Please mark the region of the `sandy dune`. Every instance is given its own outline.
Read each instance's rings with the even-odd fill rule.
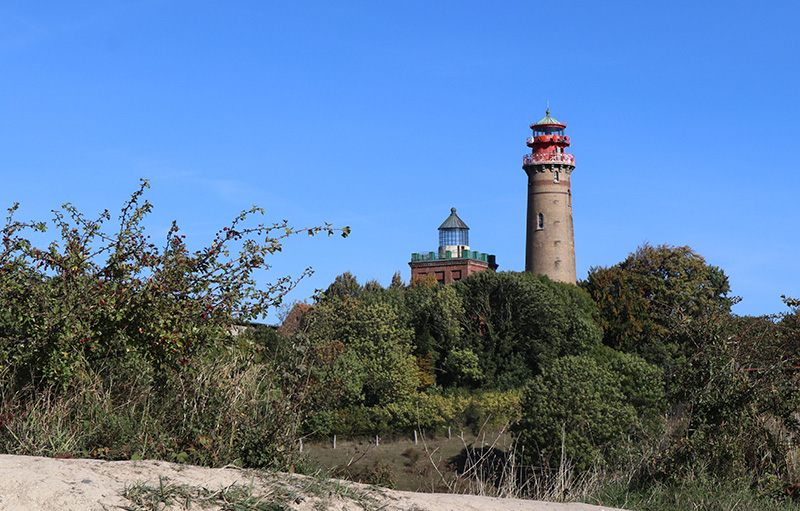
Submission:
[[[0,455],[0,510],[87,511],[95,510],[152,509],[144,503],[137,504],[123,495],[127,491],[133,496],[138,494],[150,499],[154,495],[165,496],[170,505],[159,504],[158,509],[186,509],[187,503],[190,509],[223,509],[223,504],[248,499],[252,502],[273,502],[287,509],[300,511],[337,510],[360,510],[471,511],[486,510],[529,511],[611,511],[613,508],[573,503],[568,504],[447,494],[433,494],[393,491],[340,481],[285,474],[270,474],[232,468],[215,469],[174,464],[160,461],[116,461],[61,459],[7,455]]]

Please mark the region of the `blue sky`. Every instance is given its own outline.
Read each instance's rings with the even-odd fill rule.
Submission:
[[[161,234],[177,219],[190,244],[203,245],[238,212],[255,204],[267,209],[266,221],[287,219],[297,227],[328,222],[352,227],[351,238],[291,238],[264,279],[314,266],[316,274],[289,297],[303,300],[344,271],[387,285],[397,270],[408,280],[410,253],[437,249],[437,228],[453,206],[469,226],[472,249],[496,254],[501,271],[524,269],[526,178],[521,166],[530,124],[542,117],[549,101],[553,117],[566,123],[577,165],[572,184],[578,278],[584,278],[591,266],[616,264],[643,243],[689,245],[729,276],[739,315],[785,312],[780,295],[800,296],[798,212],[800,146],[799,103],[800,5],[794,2],[692,1],[659,2],[421,1],[391,2],[199,2],[161,0],[64,3],[9,1],[0,5],[0,207],[21,202],[20,218],[44,219],[67,200],[88,214],[117,209],[144,177],[151,181],[148,197],[156,209],[147,222],[153,234]]]

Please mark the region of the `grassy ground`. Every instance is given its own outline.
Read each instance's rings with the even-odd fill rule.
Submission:
[[[513,489],[496,488],[489,484],[489,477],[462,477],[466,452],[476,450],[488,453],[511,450],[511,437],[508,433],[496,432],[477,435],[459,431],[459,435],[419,438],[417,443],[411,438],[381,439],[376,447],[375,439],[339,440],[334,450],[331,441],[306,442],[303,452],[313,464],[328,470],[331,476],[408,491],[459,493],[505,496],[524,496]],[[577,501],[643,511],[682,511],[688,509],[700,511],[800,511],[800,505],[796,501],[766,498],[758,495],[746,486],[732,482],[726,485],[711,481],[687,480],[682,484],[667,487],[656,483],[650,488],[633,489],[624,482],[624,477],[609,477],[609,473],[590,473],[585,474],[555,473],[552,478],[534,482],[527,497],[539,500],[564,501]],[[486,465],[490,467],[496,463],[490,458]]]
[[[457,490],[462,481],[457,477],[455,468],[464,462],[467,447],[476,448],[508,450],[512,438],[508,433],[490,432],[477,436],[466,432],[453,432],[452,436],[424,437],[419,434],[417,442],[412,438],[381,439],[376,446],[375,439],[339,440],[334,450],[332,440],[309,442],[304,445],[304,452],[310,461],[328,470],[332,475],[356,481],[410,491],[445,492]]]

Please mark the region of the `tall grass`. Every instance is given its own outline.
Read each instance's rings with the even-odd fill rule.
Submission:
[[[250,352],[227,348],[208,356],[186,371],[155,375],[132,360],[82,377],[67,386],[37,386],[33,383],[16,389],[8,371],[0,369],[0,453],[65,457],[90,457],[106,459],[129,459],[154,458],[212,466],[235,464],[256,467],[287,467],[294,463],[296,430],[303,417],[304,382],[300,371],[276,371],[273,361],[257,361]]]
[[[489,442],[482,441],[479,446],[466,442],[464,436],[460,436],[463,446],[461,454],[451,461],[452,472],[444,472],[437,470],[442,484],[449,492],[506,498],[521,498],[560,502],[589,500],[605,483],[606,472],[596,469],[578,472],[570,461],[564,458],[557,468],[552,468],[543,462],[537,465],[523,462],[527,457],[514,438],[508,446],[502,446],[500,440],[506,433],[505,427],[489,436]],[[434,467],[440,466],[440,460],[436,459],[436,452],[428,448],[428,444],[423,435],[423,447],[428,458]],[[487,438],[479,433],[478,438]]]
[[[686,467],[675,477],[663,479],[654,476],[651,470],[669,443],[665,437],[653,438],[646,442],[626,445],[627,453],[616,466],[609,466],[600,459],[588,470],[578,471],[573,463],[563,455],[556,467],[549,466],[543,459],[538,465],[522,462],[529,459],[514,440],[503,451],[497,444],[502,431],[489,442],[478,446],[464,442],[461,462],[454,466],[455,473],[437,471],[443,484],[450,492],[498,497],[531,499],[558,502],[582,502],[634,510],[661,511],[730,511],[800,511],[800,503],[777,479],[773,488],[767,488],[751,477],[721,477],[702,464]],[[424,443],[425,451],[434,467],[440,464],[435,452]],[[796,450],[786,454],[793,459],[798,456]]]

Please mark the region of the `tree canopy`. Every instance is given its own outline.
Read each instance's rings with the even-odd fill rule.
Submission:
[[[331,389],[339,389],[339,393],[330,394],[344,405],[382,405],[403,399],[418,389],[420,383],[417,364],[412,352],[411,330],[405,327],[392,307],[382,303],[369,303],[353,298],[337,299],[323,301],[312,308],[305,319],[307,332],[316,354],[324,356],[324,363],[319,364],[319,382],[329,393]]]
[[[522,272],[494,272],[486,271],[455,283],[454,288],[463,301],[462,332],[459,345],[450,347],[470,351],[477,355],[486,385],[502,388],[516,388],[541,371],[541,367],[561,356],[585,353],[600,344],[601,332],[593,320],[594,304],[585,292],[573,285],[553,281],[545,276]]]
[[[645,243],[623,261],[610,267],[593,267],[590,271],[587,280],[581,284],[597,305],[598,311],[597,319],[603,330],[604,343],[616,349],[639,353],[652,362],[664,363],[680,356],[685,347],[686,340],[672,334],[672,327],[681,320],[729,314],[733,300],[727,296],[730,290],[727,276],[718,267],[707,264],[704,258],[687,246],[675,247],[666,245],[652,246]]]

